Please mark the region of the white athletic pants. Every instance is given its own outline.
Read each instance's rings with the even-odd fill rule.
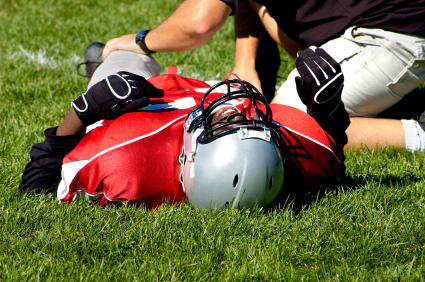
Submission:
[[[138,54],[133,52],[123,51],[113,51],[103,63],[97,68],[92,77],[89,83],[88,88],[110,75],[114,74],[121,71],[125,71],[142,76],[146,79],[156,76],[160,74],[160,66],[156,60],[152,57],[147,55]]]

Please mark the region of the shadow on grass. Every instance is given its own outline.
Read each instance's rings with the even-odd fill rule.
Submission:
[[[313,191],[307,188],[293,187],[291,188],[285,187],[280,196],[278,203],[270,209],[276,208],[280,209],[290,207],[296,213],[302,210],[310,207],[312,203],[325,197],[330,193],[339,193],[343,191],[349,191],[361,189],[373,183],[384,186],[393,187],[397,187],[409,185],[423,180],[424,178],[407,171],[402,176],[390,175],[374,175],[348,176],[343,180],[341,184],[331,188],[324,188],[318,191]],[[425,88],[422,87],[413,91],[407,95],[398,103],[378,115],[379,118],[396,119],[414,119],[419,120],[425,109]],[[386,154],[390,157],[398,157],[395,149],[390,149]],[[425,120],[425,115],[423,118]]]
[[[312,191],[311,189],[298,187],[290,189],[286,189],[282,191],[279,197],[279,202],[272,206],[265,210],[270,211],[274,209],[285,209],[289,207],[296,215],[303,210],[309,209],[313,202],[319,201],[331,193],[335,193],[348,192],[365,188],[372,183],[383,186],[392,187],[397,187],[404,186],[419,182],[423,180],[423,178],[412,174],[407,174],[401,177],[391,175],[387,175],[383,177],[375,176],[364,176],[352,177],[348,175],[341,184],[334,187],[325,187],[317,191]]]
[[[391,187],[399,186],[403,186],[418,182],[424,179],[423,178],[413,174],[406,174],[402,177],[392,175],[380,176],[381,177],[376,176],[358,177],[347,177],[342,187],[346,190],[353,190],[360,189],[367,185],[371,183],[375,183],[381,185]]]

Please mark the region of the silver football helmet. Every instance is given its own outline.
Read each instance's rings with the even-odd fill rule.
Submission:
[[[280,130],[272,124],[272,112],[265,99],[257,89],[246,81],[234,80],[226,80],[215,85],[207,91],[202,100],[200,105],[189,113],[184,126],[184,145],[182,153],[179,159],[181,166],[181,182],[188,198],[192,205],[199,208],[220,208],[224,206],[243,208],[241,207],[265,206],[271,203],[278,196],[283,184],[284,176],[284,164],[279,149],[281,142]],[[256,119],[249,119],[234,108],[233,103],[242,101],[234,99],[244,99],[243,106],[254,107]],[[217,87],[227,84],[227,93],[216,99],[207,106],[205,104],[206,99]],[[231,88],[231,84],[237,84],[240,88]],[[259,107],[265,108],[265,114]]]

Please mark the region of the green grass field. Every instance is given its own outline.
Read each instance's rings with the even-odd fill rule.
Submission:
[[[75,65],[82,60],[85,46],[92,41],[102,41],[155,26],[170,14],[181,1],[173,0],[116,1],[110,0],[48,0],[42,1],[2,0],[0,12],[0,269],[0,281],[314,281],[425,281],[425,208],[424,154],[411,154],[403,150],[388,149],[377,152],[351,152],[347,154],[348,185],[334,190],[294,197],[285,207],[267,212],[259,210],[242,210],[198,211],[186,203],[177,206],[165,205],[153,211],[131,207],[105,208],[81,202],[63,206],[49,196],[31,197],[20,195],[18,186],[32,144],[43,140],[43,129],[60,123],[74,98],[84,92],[87,80],[76,75]],[[179,66],[181,75],[201,79],[220,79],[233,68],[233,25],[230,19],[223,29],[205,46],[193,52],[154,55],[165,71],[167,65]],[[279,75],[285,78],[294,63],[282,52],[283,63]]]

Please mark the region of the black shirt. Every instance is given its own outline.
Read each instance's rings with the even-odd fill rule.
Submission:
[[[328,41],[342,35],[348,27],[353,26],[383,29],[389,31],[414,35],[425,36],[425,0],[315,0],[296,0],[292,1],[274,0],[254,0],[267,7],[270,13],[275,19],[278,24],[286,34],[296,41],[309,45],[314,45],[319,46]]]

